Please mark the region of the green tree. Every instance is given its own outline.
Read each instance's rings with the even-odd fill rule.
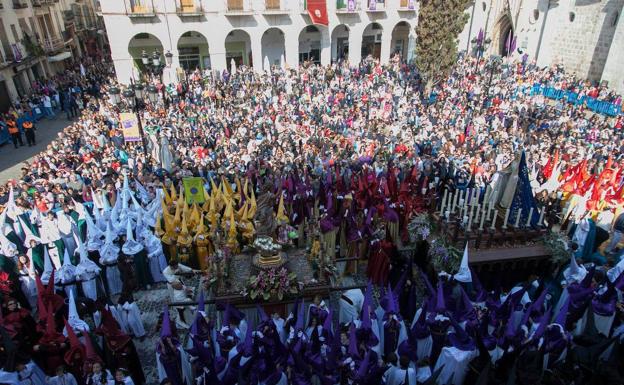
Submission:
[[[463,29],[468,19],[468,14],[464,11],[472,4],[472,0],[422,0],[420,4],[418,20],[416,31],[417,36],[416,53],[416,64],[426,84],[426,90],[428,94],[432,87],[448,76],[457,59],[458,36]]]

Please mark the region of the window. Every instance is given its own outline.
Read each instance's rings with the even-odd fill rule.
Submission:
[[[534,9],[532,13],[532,17],[530,18],[530,22],[533,23],[539,20],[540,13],[538,9]]]
[[[16,26],[13,24],[11,24],[10,27],[12,34],[14,38],[15,42],[19,42],[20,40],[19,36],[17,32]]]
[[[487,7],[486,2],[482,2],[482,8],[483,12],[485,12]]]
[[[613,16],[611,25],[612,27],[616,27],[619,19],[619,13],[616,11]]]
[[[570,12],[569,15],[569,20],[570,22],[574,22],[575,18],[575,14],[574,12]]]

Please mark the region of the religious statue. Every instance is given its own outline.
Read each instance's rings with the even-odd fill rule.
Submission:
[[[257,201],[257,210],[254,217],[256,232],[257,236],[267,236],[273,238],[276,227],[275,214],[274,212],[275,196],[272,192],[270,183],[264,184]]]

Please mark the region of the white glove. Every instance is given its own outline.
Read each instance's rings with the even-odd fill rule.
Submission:
[[[322,333],[323,327],[320,325],[318,325],[316,328],[318,333],[319,333],[320,336],[321,331]]]
[[[350,357],[348,357],[343,363],[344,365],[348,365],[353,362],[352,358]]]
[[[302,338],[303,332],[301,331],[300,330],[297,334],[298,339],[299,338]]]
[[[290,312],[286,320],[287,321],[294,318],[292,311],[291,314]]]
[[[221,334],[225,333],[224,332],[229,330],[229,326],[223,326],[220,331]]]
[[[234,339],[233,336],[229,336],[225,339],[228,341],[232,341]]]

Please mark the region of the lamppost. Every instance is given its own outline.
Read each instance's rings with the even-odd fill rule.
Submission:
[[[485,38],[483,29],[480,29],[478,36],[473,38],[471,41],[475,47],[476,51],[475,74],[479,66],[478,65],[479,61],[487,47],[491,44],[491,40],[489,37]]]
[[[163,77],[164,68],[167,67],[167,68],[171,67],[173,55],[170,51],[167,51],[164,56],[165,56],[165,63],[162,63],[161,58],[160,52],[157,50],[153,51],[151,56],[143,49],[141,57],[142,62],[149,74],[154,76],[158,76],[161,84],[162,84],[162,93],[163,101],[167,104],[165,92],[164,88]]]
[[[146,105],[144,101],[146,94],[149,100],[152,104],[156,103],[158,99],[158,89],[153,85],[148,86],[147,88],[141,84],[134,84],[126,88],[122,93],[117,87],[112,87],[109,91],[110,102],[115,106],[120,106],[122,100],[120,95],[122,95],[126,105],[128,107],[134,112],[136,117],[139,131],[145,156],[149,157],[147,149],[147,144],[143,129],[140,113],[145,109]]]
[[[500,70],[502,63],[502,58],[498,56],[491,56],[485,66],[486,70],[489,71],[489,75],[488,82],[486,88],[486,95],[484,101],[486,109],[489,105],[489,97],[490,89],[493,78],[494,72],[498,72]],[[491,131],[492,119],[490,119],[489,127]]]

